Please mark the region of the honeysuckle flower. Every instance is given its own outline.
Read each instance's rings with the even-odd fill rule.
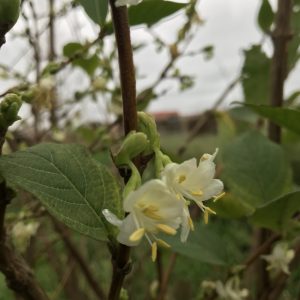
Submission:
[[[155,179],[147,182],[140,187],[135,191],[131,192],[124,200],[123,205],[124,211],[129,214],[122,220],[119,219],[107,209],[102,212],[108,222],[118,227],[120,231],[116,239],[121,243],[128,246],[135,246],[139,244],[144,235],[152,247],[152,259],[155,260],[158,245],[169,247],[167,243],[157,237],[160,232],[175,236],[177,230],[180,225],[182,220],[183,202],[175,196],[161,180]]]
[[[29,223],[24,223],[23,221],[19,221],[13,226],[12,231],[12,236],[14,244],[16,245],[21,252],[25,251],[29,243],[31,238],[36,234],[38,229],[40,225],[38,222],[33,221]]]
[[[295,255],[295,253],[293,249],[289,249],[287,243],[282,242],[277,244],[276,245],[273,249],[272,253],[269,255],[262,255],[261,257],[268,262],[268,265],[267,270],[268,270],[277,274],[280,272],[284,272],[286,274],[290,274],[289,269],[289,263],[291,262]]]
[[[213,211],[203,204],[203,202],[211,198],[215,198],[215,200],[222,196],[223,184],[219,179],[214,179],[215,173],[215,164],[213,161],[217,154],[218,148],[213,155],[205,154],[200,158],[199,164],[197,164],[197,160],[193,158],[180,164],[174,163],[169,163],[162,172],[161,176],[166,185],[173,190],[177,197],[183,197],[195,201],[198,206],[205,212],[205,219],[207,222],[208,213],[214,213]]]
[[[118,0],[115,2],[115,6],[118,7],[128,5],[136,5],[140,3],[142,1],[140,0]]]
[[[203,281],[202,284],[202,288],[205,290],[213,290],[217,293],[218,297],[218,299],[227,300],[241,300],[248,297],[249,293],[248,289],[240,288],[240,279],[236,276],[235,276],[231,278],[225,283],[224,283],[220,281],[219,280],[215,282],[211,281]]]

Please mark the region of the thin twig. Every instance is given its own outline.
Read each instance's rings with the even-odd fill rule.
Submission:
[[[284,86],[288,71],[288,45],[289,41],[292,37],[290,25],[292,10],[292,0],[278,0],[278,7],[275,20],[275,25],[274,30],[271,35],[273,43],[274,49],[271,66],[271,71],[270,100],[270,105],[274,107],[280,107],[283,105],[284,95]],[[269,275],[266,269],[266,262],[257,263],[257,275],[259,280],[258,293],[258,297],[262,300],[268,299],[269,295],[264,292],[270,288],[270,282]],[[280,144],[281,140],[281,127],[270,121],[269,123],[268,134],[269,139],[274,142]],[[258,233],[258,245],[264,242],[270,236],[271,232],[265,229],[260,229]],[[271,251],[271,245],[268,250]]]
[[[17,256],[13,248],[9,243],[7,239],[5,225],[5,220],[6,206],[10,203],[11,197],[10,192],[6,185],[5,181],[0,182],[0,270],[5,276],[8,287],[25,300],[49,300],[46,294],[36,281],[31,270],[23,259]],[[2,132],[3,136],[2,139],[4,139],[6,132]],[[2,145],[0,145],[0,156],[2,151]]]
[[[80,268],[86,279],[88,283],[98,298],[99,300],[106,299],[105,293],[104,292],[97,281],[94,278],[92,273],[91,272],[84,259],[73,243],[68,235],[68,230],[64,227],[57,221],[53,218],[51,218],[53,224],[56,231],[61,237],[66,247]]]
[[[292,0],[278,0],[278,8],[276,16],[275,24],[275,28],[272,34],[272,38],[274,49],[271,68],[271,87],[270,102],[271,106],[280,107],[283,105],[284,95],[284,85],[288,72],[288,44],[292,37],[291,29],[290,24],[292,9]],[[279,144],[281,140],[281,127],[271,122],[269,124],[269,139]]]
[[[170,279],[173,269],[174,269],[177,257],[177,253],[172,253],[170,257],[168,265],[163,277],[159,292],[157,299],[158,300],[163,300],[165,297]]]
[[[208,120],[208,118],[211,114],[209,113],[215,111],[224,101],[236,85],[240,82],[241,78],[240,74],[238,77],[237,77],[231,82],[229,84],[220,95],[216,100],[214,105],[213,106],[210,110],[206,111],[206,115],[205,113],[202,118],[199,119],[193,127],[188,136],[185,142],[178,150],[178,155],[182,155],[187,149],[188,144],[197,136],[199,131],[205,124]]]
[[[261,255],[266,253],[272,244],[277,241],[281,238],[281,235],[277,234],[273,234],[261,245],[248,257],[243,265],[245,265],[245,269],[249,268]]]

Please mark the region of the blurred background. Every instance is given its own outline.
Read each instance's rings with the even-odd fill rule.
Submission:
[[[267,104],[270,97],[270,70],[273,47],[270,35],[277,1],[255,0],[192,0],[188,2],[172,2],[153,0],[145,1],[129,8],[129,13],[137,81],[137,109],[150,112],[156,120],[161,137],[163,150],[178,162],[220,149],[217,159],[216,177],[224,179],[227,194],[223,202],[211,205],[218,215],[212,217],[208,225],[204,225],[202,215],[197,209],[193,212],[198,219],[195,230],[185,247],[170,240],[175,253],[165,250],[160,253],[157,264],[150,263],[148,244],[133,250],[134,268],[126,283],[130,299],[156,299],[163,267],[173,263],[169,289],[165,293],[165,299],[225,299],[229,300],[256,299],[261,291],[255,269],[241,279],[237,277],[228,282],[228,271],[240,266],[255,246],[258,226],[279,230],[274,223],[248,217],[259,207],[300,184],[300,139],[295,133],[283,130],[282,151],[256,132],[266,135],[267,121],[240,103]],[[100,30],[97,21],[97,14],[81,1],[63,0],[23,0],[20,18],[0,50],[0,96],[15,92],[22,96],[21,119],[10,129],[4,148],[6,154],[43,142],[78,143],[87,147],[95,159],[107,165],[117,174],[110,155],[120,146],[123,135],[122,122],[122,107],[116,46],[110,16]],[[81,236],[49,217],[39,203],[27,193],[20,192],[10,208],[7,219],[13,242],[35,271],[37,277],[52,299],[100,299],[98,290],[83,269],[87,267],[92,277],[104,290],[108,289],[110,281],[110,256],[105,245]],[[289,69],[284,91],[286,107],[299,109],[300,67],[298,63],[300,38],[300,2],[295,0],[292,15],[293,37],[289,47]],[[278,299],[293,300],[300,298],[300,270],[292,273]],[[206,296],[206,290],[212,289],[212,282],[225,282],[223,288],[235,290],[237,297]],[[0,300],[18,299],[8,290],[0,274]],[[294,230],[289,239],[293,240],[299,231]],[[248,162],[245,170],[240,166]],[[293,208],[291,215],[298,209]]]

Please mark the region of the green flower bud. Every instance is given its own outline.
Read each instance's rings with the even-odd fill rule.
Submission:
[[[19,16],[20,6],[20,0],[1,0],[0,3],[0,47],[5,41],[5,35],[14,25],[17,21]]]
[[[123,193],[123,198],[125,199],[131,192],[136,190],[141,184],[141,178],[140,174],[138,170],[132,162],[129,163],[129,164],[131,171],[131,175],[129,179],[124,188]]]
[[[50,75],[55,74],[59,71],[60,66],[59,64],[54,62],[50,62],[50,64],[49,62],[45,68],[44,68],[42,72],[42,76]]]
[[[140,132],[131,131],[125,138],[125,139],[122,144],[120,149],[115,158],[115,161],[116,165],[124,165],[129,164],[130,161],[141,153],[149,146],[149,142],[146,135],[144,133]]]
[[[34,89],[31,88],[30,90],[23,92],[20,94],[22,101],[22,102],[31,103],[32,103],[33,100],[35,96],[35,92]]]
[[[19,110],[22,104],[21,97],[15,94],[7,94],[4,99],[0,104],[0,126],[2,129],[7,128],[11,125],[16,121],[20,119],[18,115]]]
[[[156,125],[154,118],[148,114],[144,112],[138,112],[138,130],[144,133],[148,137],[150,144],[149,142],[150,149],[147,150],[151,153],[156,149],[160,149],[160,138]]]

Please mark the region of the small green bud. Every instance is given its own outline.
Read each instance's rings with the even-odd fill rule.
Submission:
[[[160,138],[156,125],[154,118],[148,114],[144,112],[138,112],[138,130],[144,133],[148,137],[150,144],[149,143],[150,149],[147,150],[151,153],[155,149],[161,148],[160,147]]]
[[[146,135],[144,133],[140,132],[131,131],[125,138],[125,139],[122,144],[120,149],[115,158],[115,161],[116,165],[125,165],[129,163],[130,161],[141,153],[149,146],[149,142]]]
[[[131,170],[131,175],[129,179],[124,188],[123,193],[123,198],[125,199],[131,192],[136,190],[141,184],[141,178],[140,174],[138,170],[132,162],[129,162],[129,166]]]
[[[0,104],[0,116],[1,114],[0,122],[0,126],[3,130],[3,128],[7,128],[11,125],[16,121],[20,119],[18,115],[19,110],[22,104],[21,97],[15,94],[7,94],[4,99]]]
[[[20,94],[22,101],[22,102],[31,103],[32,103],[33,100],[35,96],[35,92],[34,89],[31,88],[30,90],[23,92]]]
[[[49,62],[45,68],[44,68],[42,72],[42,76],[56,74],[59,70],[60,66],[59,64],[54,62],[50,62],[50,64]]]
[[[158,148],[154,150],[155,156],[155,160],[154,158],[155,164],[155,169],[157,178],[159,178],[162,171],[165,167],[168,164],[172,162],[170,158],[159,149]]]
[[[129,298],[127,290],[126,290],[123,288],[122,287],[120,294],[120,300],[128,300]]]

